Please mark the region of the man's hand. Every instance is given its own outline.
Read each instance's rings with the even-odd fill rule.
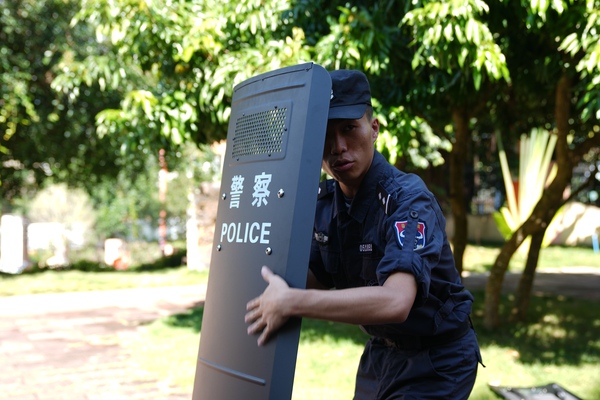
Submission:
[[[279,329],[288,319],[290,315],[286,314],[286,308],[289,302],[286,297],[290,289],[286,282],[280,277],[272,272],[268,267],[263,266],[261,270],[261,275],[268,285],[262,295],[248,302],[246,308],[245,322],[250,324],[247,331],[249,335],[251,335],[262,332],[257,341],[259,346],[265,344],[273,333]]]

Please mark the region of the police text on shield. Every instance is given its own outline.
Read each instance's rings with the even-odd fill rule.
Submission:
[[[271,223],[267,222],[260,223],[258,222],[248,222],[244,223],[238,222],[234,222],[230,223],[222,223],[220,241],[223,242],[225,238],[230,243],[236,242],[237,243],[252,243],[269,244],[269,239]]]

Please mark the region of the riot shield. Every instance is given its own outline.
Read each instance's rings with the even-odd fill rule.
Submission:
[[[265,346],[257,347],[257,336],[249,336],[244,318],[246,302],[262,293],[266,285],[259,272],[264,264],[284,278],[291,287],[305,287],[331,89],[330,75],[321,67],[311,62],[262,74],[235,86],[224,163],[212,254],[192,400],[281,400],[291,398],[301,321],[293,318]]]

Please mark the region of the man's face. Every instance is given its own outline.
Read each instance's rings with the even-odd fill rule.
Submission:
[[[322,165],[323,169],[331,176],[340,183],[340,187],[346,196],[354,197],[360,185],[372,162],[374,149],[374,143],[379,133],[379,121],[375,118],[369,120],[366,114],[359,120],[343,119],[334,119],[328,121]]]

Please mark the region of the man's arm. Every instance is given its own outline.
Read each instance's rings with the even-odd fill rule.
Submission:
[[[268,267],[263,267],[261,273],[268,285],[263,294],[247,303],[247,310],[245,321],[250,324],[248,328],[248,334],[262,333],[258,339],[258,344],[262,346],[291,316],[304,317],[353,324],[362,324],[401,323],[405,321],[414,302],[417,290],[416,282],[412,274],[397,272],[390,275],[383,286],[374,286],[335,290],[296,289],[290,288],[282,278],[276,275]]]

